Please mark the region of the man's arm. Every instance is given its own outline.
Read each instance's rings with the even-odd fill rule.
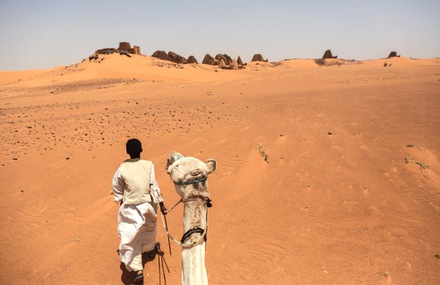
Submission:
[[[159,203],[162,214],[166,215],[165,214],[167,213],[167,209],[164,204],[164,203],[160,190],[159,186],[155,177],[154,165],[153,164],[151,168],[150,181],[150,193],[155,203]]]
[[[114,201],[117,202],[115,203],[122,202],[123,196],[123,192],[125,188],[125,183],[121,175],[120,169],[118,169],[115,173],[113,178],[112,181],[112,185],[114,196]]]

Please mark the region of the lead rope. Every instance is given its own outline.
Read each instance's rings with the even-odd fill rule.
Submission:
[[[197,245],[205,238],[207,232],[208,224],[206,220],[206,226],[204,230],[203,231],[202,235],[199,236],[199,238],[194,244],[190,245],[186,245],[182,242],[175,239],[169,232],[166,225],[165,220],[166,219],[161,211],[162,223],[164,228],[168,236],[172,241],[178,245],[183,248],[191,248]],[[167,214],[168,213],[173,209],[180,203],[183,202],[183,199],[181,199],[169,210],[167,210]],[[210,204],[210,200],[211,199],[207,200],[208,206],[208,208]]]
[[[183,201],[183,199],[180,199],[175,205],[168,210],[167,211],[166,213],[172,212],[170,211],[173,210],[177,205]]]

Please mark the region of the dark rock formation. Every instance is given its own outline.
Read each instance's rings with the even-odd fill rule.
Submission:
[[[243,64],[242,60],[240,56],[238,56],[237,61],[237,65],[239,66],[243,66]]]
[[[139,46],[134,46],[133,49],[133,53],[139,55],[141,55],[141,50]]]
[[[396,51],[392,51],[392,53],[391,51],[388,57],[389,58],[396,57],[400,57],[400,55],[398,55]]]
[[[162,60],[169,61],[180,64],[184,64],[187,63],[187,60],[183,57],[174,52],[170,51],[169,50],[168,55],[165,51],[161,50],[156,50],[151,56]]]
[[[94,55],[89,56],[88,60],[89,58],[89,62],[90,61],[99,59],[99,55],[96,53],[92,54]]]
[[[214,65],[215,60],[211,55],[207,54],[206,54],[202,62],[202,64],[213,65]]]
[[[226,54],[217,54],[215,58],[215,61],[217,61],[213,64],[215,65],[220,64],[220,63],[222,59],[224,63],[227,67],[228,66],[232,63],[232,58]]]
[[[181,64],[185,64],[187,60],[183,57],[174,52],[170,51],[168,54],[168,56],[169,60],[175,63]]]
[[[323,59],[336,59],[337,57],[338,56],[333,56],[331,50],[326,50],[322,58]]]
[[[204,64],[216,66],[221,69],[234,70],[242,69],[244,65],[240,57],[239,56],[237,60],[231,58],[229,55],[225,54],[217,54],[215,58],[208,54],[206,54],[204,58],[202,63]]]
[[[254,55],[251,61],[254,62],[268,62],[268,59],[265,60],[261,54],[254,54]]]
[[[95,51],[96,54],[109,54],[118,53],[118,50],[114,48],[103,48],[105,49],[100,49]]]
[[[152,57],[154,57],[162,60],[171,61],[168,55],[165,51],[161,50],[159,50],[155,51],[152,55]]]
[[[229,69],[234,70],[238,70],[239,68],[239,67],[236,60],[234,60],[236,59],[232,60],[232,62],[229,67]]]
[[[224,58],[220,59],[218,66],[219,68],[223,68],[225,69],[229,66],[227,65],[226,65],[225,61],[222,59]]]
[[[123,50],[128,52],[131,48],[131,47],[130,43],[126,42],[120,42],[119,44],[119,48],[117,49],[122,50]]]
[[[140,48],[139,46],[135,46],[132,48],[129,42],[120,42],[119,45],[118,51],[123,51],[129,54],[135,54],[140,55]],[[126,53],[121,53],[124,54]]]
[[[130,53],[126,51],[122,50],[118,50],[118,51],[120,55],[124,55],[128,57],[131,57]]]
[[[135,46],[132,49],[130,43],[126,42],[120,42],[118,48],[108,48],[100,49],[95,51],[96,54],[109,54],[118,53],[122,55],[127,55],[125,56],[131,57],[130,53],[131,54],[135,54],[140,55],[141,53],[140,47],[139,46]]]
[[[186,63],[189,64],[198,64],[198,63],[197,59],[193,56],[191,56],[193,55],[189,56]]]

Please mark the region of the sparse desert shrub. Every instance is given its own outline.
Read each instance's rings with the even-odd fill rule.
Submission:
[[[258,145],[258,149],[260,154],[264,159],[267,163],[268,161],[268,156],[264,150],[263,148],[263,144],[261,143]]]

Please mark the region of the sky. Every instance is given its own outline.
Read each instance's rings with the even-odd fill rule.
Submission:
[[[340,58],[347,59],[367,60],[387,57],[392,50],[403,56],[415,58],[440,58],[440,0],[434,0],[289,0],[234,0],[211,1],[207,0],[155,0],[118,0],[0,0],[0,71],[46,69],[58,66],[66,66],[80,62],[101,48],[117,48],[120,42],[128,42],[141,47],[141,53],[150,56],[157,50],[172,51],[186,58],[193,54],[200,63],[205,55],[227,54],[232,57],[240,56],[244,62],[249,62],[254,54],[259,53],[270,61],[297,58],[321,58],[327,48]]]

